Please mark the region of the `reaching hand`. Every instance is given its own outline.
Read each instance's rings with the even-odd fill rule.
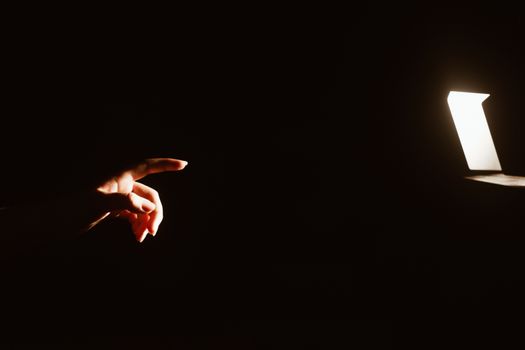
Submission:
[[[155,235],[163,218],[163,209],[158,192],[154,189],[136,181],[148,175],[168,171],[178,171],[183,169],[187,165],[186,161],[168,158],[156,158],[154,159],[147,159],[136,166],[125,170],[102,183],[97,189],[97,194],[99,194],[101,214],[93,221],[88,225],[89,229],[110,215],[127,219],[130,223],[137,240],[141,242],[146,238],[147,234]]]

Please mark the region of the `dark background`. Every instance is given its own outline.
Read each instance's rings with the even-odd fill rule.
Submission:
[[[297,12],[271,16],[247,9],[242,17],[227,9],[187,12],[181,9],[134,16],[124,13],[80,20],[76,12],[65,23],[48,20],[36,22],[32,16],[5,27],[3,50],[2,145],[2,192],[5,203],[21,203],[76,190],[117,165],[146,157],[171,156],[190,161],[183,173],[158,175],[143,181],[159,190],[167,214],[157,237],[138,245],[125,222],[105,222],[91,232],[71,240],[46,242],[4,266],[2,313],[6,342],[73,342],[91,347],[103,345],[166,348],[346,348],[360,343],[361,348],[437,348],[521,341],[524,283],[523,192],[462,180],[467,168],[445,99],[450,89],[492,94],[483,106],[505,171],[524,174],[522,131],[525,127],[521,114],[525,55],[519,12],[508,9],[456,7],[395,7],[355,7],[335,17]]]

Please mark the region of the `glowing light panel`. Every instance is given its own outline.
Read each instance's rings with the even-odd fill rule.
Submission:
[[[501,167],[486,119],[482,105],[483,101],[491,95],[488,94],[450,91],[447,100],[460,141],[470,170],[481,170],[502,171]]]

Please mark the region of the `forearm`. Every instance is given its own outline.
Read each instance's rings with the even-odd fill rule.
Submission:
[[[29,244],[38,244],[45,241],[68,238],[87,230],[106,215],[97,206],[97,197],[95,193],[79,193],[55,199],[19,206],[4,208],[0,211],[0,224],[1,230],[0,242],[2,250],[19,249]]]
[[[138,241],[142,242],[148,234],[155,235],[163,217],[163,208],[157,191],[137,181],[146,176],[162,172],[183,170],[188,163],[185,161],[169,158],[151,158],[122,171],[100,183],[90,191],[82,192],[26,205],[7,208],[0,211],[0,250],[11,252],[14,249],[22,249],[30,244],[39,243],[55,239],[64,239],[89,229],[112,213],[128,219]]]

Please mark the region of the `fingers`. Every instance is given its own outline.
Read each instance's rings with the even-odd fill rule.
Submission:
[[[148,175],[158,173],[170,171],[178,171],[184,169],[188,163],[186,161],[170,158],[151,158],[144,161],[135,167],[120,174],[117,180],[107,181],[108,188],[101,186],[98,190],[104,201],[101,207],[104,211],[111,212],[120,212],[119,216],[128,219],[132,225],[132,228],[138,241],[142,242],[149,232],[155,236],[159,226],[163,219],[163,209],[158,192],[151,188],[135,181]],[[120,186],[128,183],[130,188]],[[110,191],[117,191],[112,193],[107,193]],[[118,188],[114,188],[115,183]]]
[[[132,229],[138,242],[142,243],[146,237],[148,233],[148,231],[147,226],[150,220],[150,218],[148,214],[140,214],[134,224],[132,224]]]
[[[127,219],[131,225],[132,230],[138,242],[143,242],[146,237],[148,232],[147,227],[148,224],[151,220],[149,214],[139,214],[133,213],[125,209],[116,216],[120,218]]]
[[[116,214],[115,217],[119,218],[126,219],[132,224],[138,219],[138,214],[130,212],[131,211],[125,210]]]
[[[152,159],[147,159],[130,171],[134,180],[140,179],[148,175],[162,172],[173,171],[178,171],[184,169],[188,163],[186,161],[170,158],[150,158]]]
[[[132,192],[127,194],[119,193],[103,193],[105,211],[109,212],[123,210],[127,210],[133,213],[140,214],[144,214],[152,212],[155,208],[155,204],[147,199],[140,196]]]
[[[133,185],[133,191],[127,194],[117,193],[106,193],[100,192],[105,199],[104,207],[106,212],[119,212],[118,216],[127,219],[131,223],[133,231],[138,241],[143,242],[148,233],[155,235],[163,218],[163,210],[159,195],[157,191],[143,184],[135,182]]]
[[[135,182],[133,188],[133,192],[145,198],[154,203],[155,207],[153,211],[149,213],[150,220],[147,226],[148,231],[154,236],[157,231],[159,226],[163,219],[163,208],[158,192],[154,189],[141,183]]]

